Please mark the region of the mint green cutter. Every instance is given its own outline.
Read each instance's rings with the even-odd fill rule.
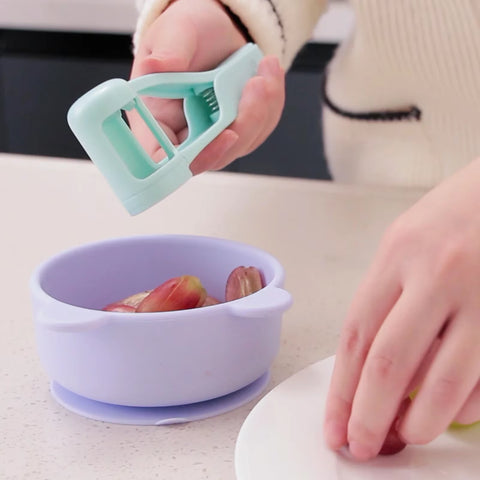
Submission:
[[[249,43],[237,51],[214,70],[201,72],[158,73],[146,75],[132,80],[112,79],[100,84],[77,100],[68,111],[68,124],[89,156],[105,177],[129,213],[135,215],[154,205],[185,183],[192,175],[189,166],[198,154],[236,118],[242,90],[249,78],[255,75],[263,54],[255,44]],[[184,111],[189,131],[188,138],[177,147],[172,143],[141,99],[139,95],[173,99],[184,99]],[[128,111],[135,108],[167,155],[158,163],[154,162],[137,140],[122,117],[122,111]]]

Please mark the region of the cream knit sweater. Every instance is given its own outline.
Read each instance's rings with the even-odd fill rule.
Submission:
[[[323,109],[323,130],[326,156],[334,179],[342,182],[431,187],[480,155],[480,0],[350,0],[355,12],[355,27],[351,35],[338,49],[328,69],[325,89],[327,104]],[[255,41],[265,53],[279,56],[284,66],[288,67],[301,46],[309,39],[313,28],[325,7],[324,0],[222,0],[242,21]],[[166,7],[171,0],[137,0],[140,12],[134,43],[138,43],[146,28]]]

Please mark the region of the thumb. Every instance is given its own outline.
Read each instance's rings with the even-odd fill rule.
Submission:
[[[189,21],[185,18],[178,15],[168,15],[168,9],[164,14],[160,15],[148,30],[141,42],[132,69],[132,78],[147,74],[161,72],[177,72],[188,71],[196,52],[197,43],[195,33]]]

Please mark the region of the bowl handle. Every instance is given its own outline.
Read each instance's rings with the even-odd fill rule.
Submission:
[[[90,310],[63,304],[61,309],[56,306],[54,302],[51,302],[40,308],[36,315],[35,320],[41,326],[56,331],[73,332],[84,331],[99,327],[105,324],[110,320],[107,312],[97,311]]]
[[[288,309],[293,303],[291,294],[285,290],[281,288],[273,286],[268,286],[255,293],[235,301],[229,302],[229,309],[232,314],[239,317],[246,317],[250,318],[261,317],[271,313],[281,313]]]

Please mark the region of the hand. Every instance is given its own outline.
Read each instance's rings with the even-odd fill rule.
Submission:
[[[150,73],[174,71],[204,71],[214,68],[247,42],[234,24],[221,3],[216,0],[176,0],[163,12],[149,28],[140,43],[132,68],[131,78]],[[284,73],[276,57],[271,56],[262,59],[258,71],[258,75],[249,80],[244,89],[239,106],[239,113],[236,120],[202,151],[191,164],[191,169],[194,174],[210,169],[215,170],[223,168],[234,160],[253,151],[268,137],[279,121],[284,103]],[[181,100],[170,100],[147,98],[145,103],[174,144],[180,144],[187,136],[188,132]],[[165,154],[137,114],[133,111],[129,116],[130,125],[134,134],[154,160],[158,162],[164,158]]]
[[[359,460],[367,460],[377,455],[402,399],[418,386],[419,391],[399,425],[399,434],[408,444],[424,444],[433,440],[455,420],[461,423],[472,423],[480,419],[480,160],[477,160],[432,190],[394,222],[383,238],[374,261],[355,295],[343,327],[327,402],[324,430],[327,443],[334,450],[348,443],[352,455]]]

